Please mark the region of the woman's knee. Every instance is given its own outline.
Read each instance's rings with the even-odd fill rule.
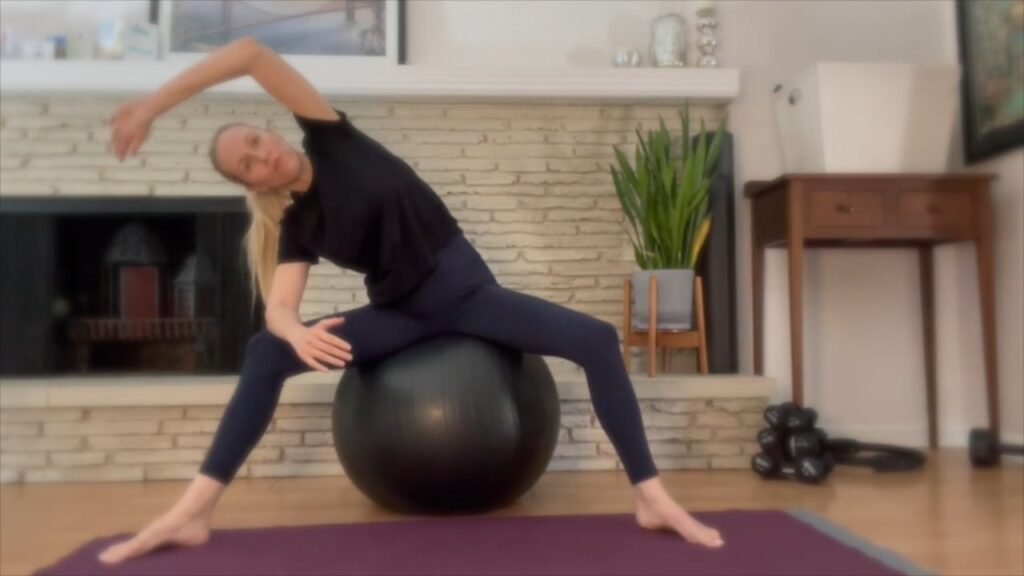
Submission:
[[[285,358],[291,351],[291,345],[286,341],[277,335],[264,328],[250,337],[246,347],[246,359],[252,361],[261,361],[263,362],[272,361],[279,358]]]
[[[596,348],[605,348],[610,347],[617,348],[619,344],[619,336],[617,330],[614,325],[609,322],[598,319],[594,319],[593,325],[589,332],[592,345]]]
[[[619,337],[615,326],[606,321],[588,316],[579,326],[569,338],[574,344],[580,358],[576,361],[581,362],[595,355],[602,356],[610,350],[619,348]]]

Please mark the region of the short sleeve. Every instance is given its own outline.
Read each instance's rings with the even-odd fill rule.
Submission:
[[[304,149],[309,150],[329,149],[331,141],[337,138],[342,138],[347,134],[349,119],[345,112],[336,108],[333,108],[340,118],[334,120],[327,120],[304,117],[293,113],[293,117],[304,135],[302,144]]]
[[[286,228],[282,227],[279,238],[278,247],[278,263],[293,262],[308,262],[312,264],[320,263],[318,255],[307,248]]]
[[[293,113],[293,117],[302,128],[313,128],[311,127],[325,128],[340,127],[346,124],[348,120],[346,113],[339,109],[331,107],[338,114],[339,118],[335,120],[328,120],[311,118]]]

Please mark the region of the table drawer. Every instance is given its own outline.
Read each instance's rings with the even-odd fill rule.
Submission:
[[[810,192],[808,202],[807,223],[808,227],[885,227],[884,192],[880,191],[819,190]]]
[[[900,226],[916,228],[920,227],[935,228],[970,228],[974,221],[973,202],[970,194],[962,192],[916,190],[914,191],[902,191],[899,195],[898,221]]]

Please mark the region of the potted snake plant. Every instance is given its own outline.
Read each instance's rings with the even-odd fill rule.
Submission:
[[[659,115],[660,130],[648,132],[646,139],[637,128],[638,141],[633,166],[618,146],[613,146],[619,166],[610,165],[616,192],[629,224],[627,230],[640,270],[632,274],[632,322],[634,330],[647,330],[649,317],[648,282],[652,275],[657,277],[658,329],[692,329],[694,268],[711,225],[708,203],[708,194],[726,123],[724,118],[709,145],[703,119],[696,143],[691,142],[689,126],[689,102],[681,113],[682,138],[674,155],[671,135]]]

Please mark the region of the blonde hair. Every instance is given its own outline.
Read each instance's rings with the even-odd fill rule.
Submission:
[[[277,247],[280,234],[280,221],[285,209],[292,201],[287,189],[270,189],[264,192],[252,193],[247,190],[245,194],[246,205],[251,217],[250,224],[242,242],[249,270],[250,288],[253,294],[257,294],[265,301],[270,291],[274,269],[277,265]],[[234,122],[220,126],[212,138],[209,147],[209,156],[212,165],[225,179],[247,187],[246,182],[227,172],[218,165],[215,154],[218,140],[224,131],[235,126],[250,126],[241,122]],[[252,298],[252,304],[255,308],[256,299]]]

